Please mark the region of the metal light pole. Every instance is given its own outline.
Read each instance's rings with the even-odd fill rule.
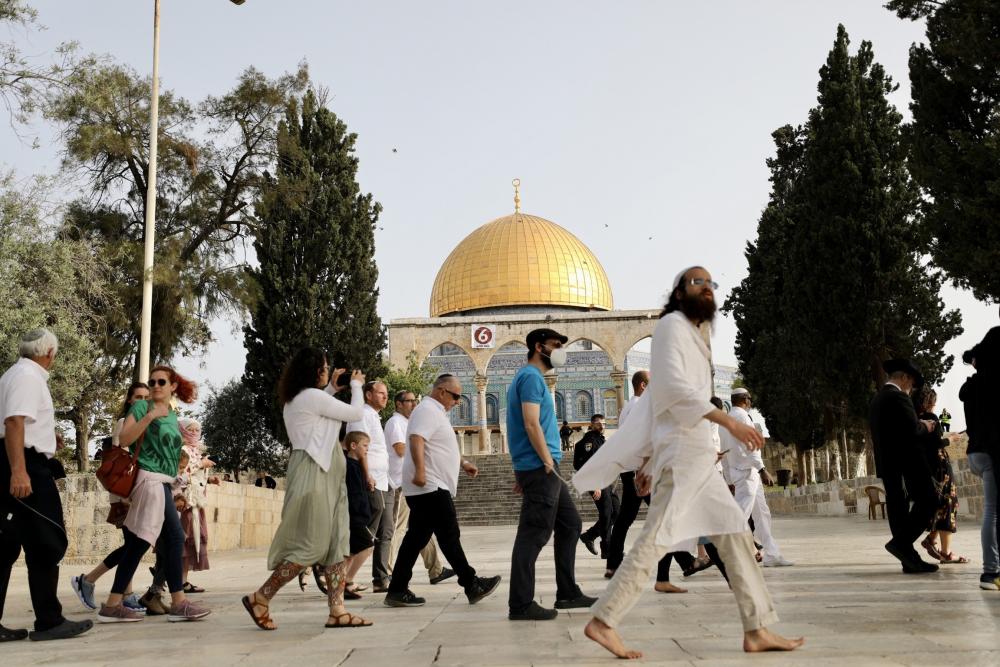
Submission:
[[[158,129],[158,86],[159,52],[160,0],[154,0],[153,49],[153,62],[151,88],[149,160],[147,179],[145,222],[142,303],[140,340],[139,379],[145,381],[148,377],[150,365],[151,317],[153,286],[157,159]],[[242,5],[246,0],[229,0],[236,5]]]
[[[144,381],[148,378],[150,363],[151,316],[152,303],[155,225],[158,125],[158,89],[160,0],[154,0],[153,57],[151,92],[149,156],[146,201],[145,220],[142,305],[140,341],[139,378]]]

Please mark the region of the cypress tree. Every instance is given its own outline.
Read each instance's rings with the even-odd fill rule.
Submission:
[[[285,363],[297,349],[308,344],[327,350],[331,367],[359,368],[374,378],[382,369],[380,354],[385,345],[385,330],[377,313],[377,270],[374,260],[374,229],[382,206],[369,194],[362,194],[356,178],[358,163],[354,150],[356,138],[333,112],[319,104],[312,90],[299,102],[291,103],[278,132],[278,157],[274,175],[266,174],[259,200],[254,204],[259,221],[254,246],[259,266],[248,271],[258,289],[250,320],[243,330],[247,357],[244,381],[254,390],[255,404],[274,436],[284,442],[286,438],[276,395],[276,384]]]

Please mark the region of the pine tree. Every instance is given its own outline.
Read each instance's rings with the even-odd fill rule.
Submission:
[[[385,330],[377,313],[377,270],[374,260],[374,229],[381,207],[370,194],[362,194],[356,179],[358,160],[353,151],[356,137],[334,113],[322,106],[310,90],[299,103],[291,103],[278,133],[278,160],[275,175],[267,174],[256,209],[259,223],[254,245],[259,266],[249,271],[259,291],[243,336],[247,354],[245,380],[254,392],[256,407],[277,439],[286,441],[275,389],[284,364],[297,349],[308,344],[327,350],[331,366],[363,369],[372,378],[382,371],[380,354],[385,345]]]
[[[894,0],[886,5],[902,18],[927,20],[927,44],[912,45],[909,57],[913,121],[908,130],[911,173],[926,196],[921,204],[926,232],[931,236],[934,261],[960,286],[971,289],[977,298],[1000,302],[1000,122],[1000,3],[995,0],[950,0],[939,2],[920,0]]]
[[[881,364],[887,357],[914,357],[931,383],[939,380],[953,363],[942,346],[961,331],[958,312],[945,313],[939,294],[943,276],[926,265],[928,247],[914,219],[918,196],[906,169],[900,114],[885,99],[896,87],[874,58],[871,44],[863,41],[855,56],[850,56],[847,31],[840,25],[834,47],[820,73],[818,104],[802,128],[785,127],[774,134],[779,154],[771,162],[772,198],[759,223],[757,243],[748,245],[749,274],[726,303],[740,327],[736,352],[748,385],[757,395],[770,430],[803,446],[815,446],[866,420],[868,403],[882,375]]]

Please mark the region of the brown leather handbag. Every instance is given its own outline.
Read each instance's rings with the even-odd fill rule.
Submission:
[[[103,454],[102,462],[96,473],[97,479],[107,491],[115,495],[126,499],[130,495],[139,469],[138,462],[139,456],[145,435],[144,431],[137,441],[134,455],[130,455],[127,449],[119,447],[113,447]]]

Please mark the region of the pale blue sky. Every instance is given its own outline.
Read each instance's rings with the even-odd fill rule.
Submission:
[[[669,279],[683,266],[701,262],[711,270],[725,293],[745,275],[744,249],[769,192],[765,159],[773,153],[770,133],[784,123],[802,123],[815,100],[818,71],[832,45],[839,21],[846,25],[855,46],[864,38],[873,42],[877,59],[901,85],[892,101],[907,115],[907,48],[922,37],[923,26],[899,20],[876,0],[687,1],[379,2],[249,0],[240,8],[225,0],[162,0],[161,84],[192,100],[227,90],[248,64],[276,76],[306,58],[315,82],[331,89],[331,106],[359,136],[360,183],[385,206],[376,238],[383,320],[426,315],[431,285],[442,260],[464,236],[485,222],[512,210],[511,178],[522,179],[522,210],[553,220],[573,232],[597,254],[612,281],[616,308],[659,308]],[[86,50],[107,53],[145,73],[151,70],[151,0],[33,0],[48,31],[33,39],[29,49],[41,53],[58,41],[76,39]],[[215,327],[219,340],[205,357],[179,364],[197,378],[217,385],[243,372],[242,341],[221,321]],[[0,162],[24,175],[58,169],[51,128],[37,126],[44,147],[31,151],[0,123]],[[961,308],[968,333],[947,346],[957,356],[997,323],[996,310],[950,288],[944,293],[948,307]],[[722,319],[714,340],[716,361],[735,365],[733,322]],[[957,391],[967,372],[959,363],[944,383],[941,402],[963,423]]]

